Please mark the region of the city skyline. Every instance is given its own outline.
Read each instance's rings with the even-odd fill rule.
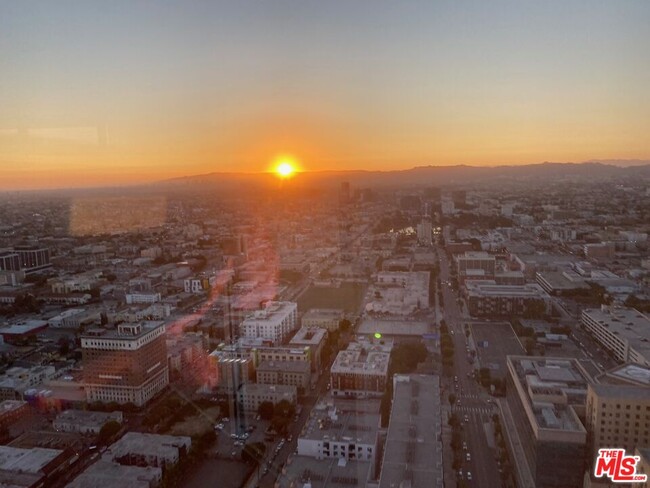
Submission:
[[[0,7],[0,26],[5,36],[0,51],[0,68],[4,80],[0,103],[0,184],[3,190],[71,187],[137,183],[211,172],[264,172],[281,154],[291,154],[304,170],[397,170],[426,165],[503,165],[600,159],[650,159],[650,103],[645,88],[650,77],[650,63],[641,47],[650,44],[646,21],[650,16],[650,5],[641,1],[621,3],[576,1],[525,5],[505,0],[489,7],[480,2],[414,2],[406,5],[329,2],[309,4],[281,0],[263,5],[175,3],[154,7],[127,3],[5,4]]]

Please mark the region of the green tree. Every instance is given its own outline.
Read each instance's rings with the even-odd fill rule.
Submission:
[[[269,401],[266,401],[259,404],[258,413],[262,419],[267,420],[271,420],[274,414],[274,407],[273,403]]]
[[[98,436],[98,441],[102,443],[107,443],[120,431],[121,427],[120,423],[114,420],[111,420],[104,424],[101,429]]]
[[[263,461],[266,450],[266,445],[262,442],[254,442],[256,443],[247,444],[242,451],[242,460],[249,463],[254,464],[259,464]]]
[[[347,319],[342,319],[339,323],[339,330],[343,332],[346,332],[350,330],[352,325],[350,321]]]
[[[277,415],[287,419],[293,418],[296,412],[295,406],[287,400],[282,400],[276,404],[274,408],[275,415]]]

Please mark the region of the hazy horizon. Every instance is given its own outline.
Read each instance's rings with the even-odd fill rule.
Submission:
[[[524,4],[515,1],[477,2],[350,3],[337,1],[308,3],[282,0],[257,5],[227,2],[177,2],[149,5],[126,2],[7,2],[0,6],[0,69],[4,86],[0,98],[0,186],[4,189],[64,187],[138,183],[193,174],[267,171],[279,155],[292,155],[301,170],[396,170],[425,165],[505,165],[600,159],[650,159],[650,99],[646,93],[650,78],[650,60],[642,47],[650,44],[650,3],[641,0],[622,3],[575,0]]]

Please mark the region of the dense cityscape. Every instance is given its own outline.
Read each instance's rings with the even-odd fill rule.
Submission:
[[[466,185],[422,180],[419,185],[367,187],[344,180],[318,191],[292,191],[300,179],[278,178],[281,184],[264,193],[246,192],[230,197],[172,186],[73,192],[6,192],[0,201],[0,325],[2,372],[0,379],[0,483],[13,487],[239,487],[314,488],[344,486],[387,488],[466,486],[543,487],[610,486],[592,475],[598,449],[617,446],[640,457],[637,473],[650,472],[650,312],[649,192],[645,169],[602,180],[585,177],[554,179],[497,177]]]

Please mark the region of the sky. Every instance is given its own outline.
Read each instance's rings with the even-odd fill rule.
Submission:
[[[135,183],[185,175],[225,171],[265,172],[279,155],[292,155],[303,170],[404,169],[420,165],[490,165],[598,159],[650,159],[650,1],[552,0],[537,1],[467,0],[385,1],[381,0],[139,1],[34,1],[0,2],[0,190]]]

